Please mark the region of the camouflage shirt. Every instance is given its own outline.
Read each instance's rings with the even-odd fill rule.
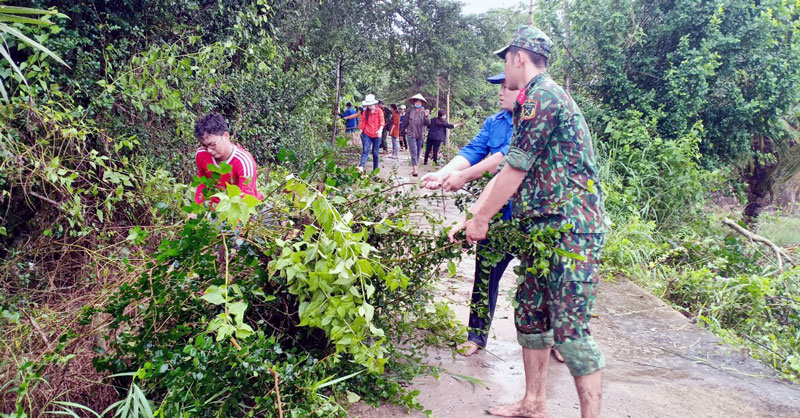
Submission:
[[[571,224],[575,233],[606,233],[606,219],[601,188],[598,183],[598,170],[591,137],[587,124],[578,106],[568,94],[545,73],[534,77],[519,94],[513,115],[514,129],[510,148],[504,163],[528,173],[512,199],[513,216],[536,229],[543,229],[549,226],[555,229]]]

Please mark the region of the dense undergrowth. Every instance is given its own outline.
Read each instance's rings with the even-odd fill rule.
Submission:
[[[462,251],[446,243],[441,230],[408,193],[340,166],[348,156],[321,144],[329,116],[313,82],[326,67],[276,44],[265,28],[269,7],[262,1],[214,11],[232,25],[205,37],[211,28],[187,26],[155,43],[139,44],[122,41],[109,43],[101,54],[77,31],[51,26],[21,28],[65,56],[77,47],[88,49],[104,68],[85,68],[82,60],[70,76],[25,44],[10,38],[10,46],[21,52],[24,79],[13,73],[4,82],[11,95],[0,111],[0,203],[3,211],[0,229],[0,307],[2,327],[0,366],[0,412],[14,416],[42,416],[50,411],[91,415],[107,408],[126,416],[145,409],[159,415],[233,415],[338,416],[346,413],[341,405],[358,400],[391,402],[422,409],[403,383],[428,368],[419,362],[420,345],[450,343],[459,329],[446,305],[433,303],[428,287],[446,261]],[[263,164],[260,187],[268,198],[257,206],[233,196],[211,214],[192,204],[191,182],[195,144],[192,129],[196,116],[216,108],[230,117],[235,137]],[[241,229],[231,228],[252,209],[259,213]],[[124,29],[111,25],[103,36],[125,36]],[[197,212],[199,219],[186,222],[184,208]]]
[[[606,196],[606,203],[613,222],[604,253],[604,264],[609,276],[622,275],[630,278],[664,299],[685,315],[733,344],[748,349],[752,355],[775,369],[785,378],[796,382],[800,381],[800,268],[791,266],[779,269],[771,250],[752,242],[721,223],[723,216],[736,216],[717,209],[709,198],[710,192],[720,188],[731,188],[720,173],[701,168],[697,137],[703,130],[698,126],[684,137],[664,142],[655,133],[651,121],[641,120],[639,114],[633,113],[623,118],[609,117],[599,146],[602,164],[602,182]]]

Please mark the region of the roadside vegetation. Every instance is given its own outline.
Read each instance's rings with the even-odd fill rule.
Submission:
[[[405,384],[419,374],[441,372],[425,363],[425,346],[455,346],[464,331],[445,302],[435,302],[432,287],[463,255],[461,246],[448,244],[441,225],[421,196],[351,168],[355,153],[336,130],[335,112],[343,100],[356,103],[369,92],[396,104],[420,91],[464,126],[454,130],[446,157],[478,131],[484,117],[496,111],[496,91],[482,79],[502,70],[502,62],[491,55],[529,15],[522,7],[462,17],[459,4],[444,0],[403,2],[309,1],[161,1],[97,2],[28,0],[0,4],[0,248],[0,414],[11,417],[68,416],[346,416],[349,402],[388,403],[424,410]],[[639,283],[699,324],[749,352],[789,381],[800,382],[800,284],[796,205],[772,206],[770,199],[793,186],[799,169],[800,23],[798,4],[784,1],[541,1],[531,15],[535,21],[557,44],[550,71],[577,99],[593,130],[611,228],[604,253],[604,279],[627,278]],[[230,119],[234,135],[259,161],[263,203],[241,198],[234,188],[220,195],[221,205],[213,214],[193,203],[194,120],[213,109]],[[782,247],[783,255],[722,223],[726,218]]]

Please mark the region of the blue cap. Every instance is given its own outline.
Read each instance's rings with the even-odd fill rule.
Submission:
[[[487,78],[486,79],[487,81],[492,84],[501,84],[505,79],[505,72],[503,72]]]

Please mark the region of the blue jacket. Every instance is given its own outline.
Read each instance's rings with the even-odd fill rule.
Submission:
[[[462,148],[457,154],[463,157],[469,161],[471,165],[475,165],[491,154],[499,152],[506,156],[509,148],[513,131],[512,113],[506,110],[501,111],[486,118],[482,128],[469,144]],[[503,219],[507,220],[511,218],[511,201],[503,208]]]
[[[358,128],[359,118],[353,118],[346,121],[346,129],[354,129]],[[347,108],[339,114],[340,119],[357,113],[356,109],[352,107]]]

